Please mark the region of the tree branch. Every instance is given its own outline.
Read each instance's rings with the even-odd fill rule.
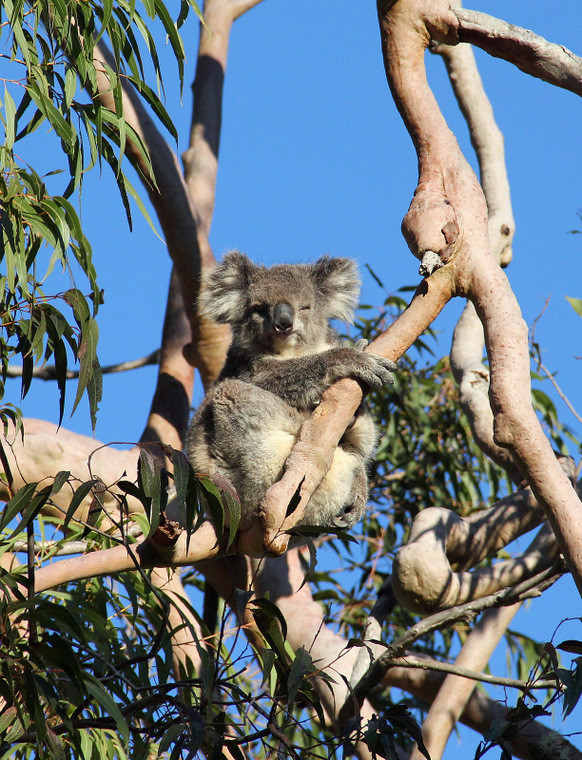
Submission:
[[[147,366],[159,364],[160,349],[157,349],[148,355],[139,359],[131,360],[101,367],[102,374],[123,372],[140,368]],[[47,381],[57,380],[56,369],[54,365],[46,365],[41,367],[34,367],[32,374],[33,377]],[[21,377],[23,370],[22,366],[9,365],[6,372],[6,376],[12,378]],[[79,370],[67,370],[66,375],[66,379],[75,379],[79,377]]]
[[[193,393],[194,371],[184,356],[184,348],[191,342],[191,328],[185,309],[176,267],[172,267],[162,334],[160,356],[156,386],[146,425],[140,439],[141,443],[160,442],[179,450],[183,446],[188,424]]]
[[[418,622],[389,645],[385,653],[373,663],[354,689],[350,697],[341,708],[338,720],[346,720],[352,713],[355,705],[359,705],[383,678],[386,672],[392,667],[393,659],[402,656],[407,649],[421,637],[461,620],[472,620],[479,612],[501,606],[508,606],[532,597],[539,596],[541,592],[550,586],[564,573],[554,565],[535,576],[512,587],[476,600],[473,600],[444,611],[438,612]]]
[[[489,242],[492,252],[503,267],[511,262],[513,234],[515,229],[506,168],[503,136],[496,123],[491,105],[484,90],[472,49],[469,44],[448,45],[438,44],[430,48],[443,57],[458,104],[468,124],[471,141],[479,163],[481,184],[487,204]],[[522,476],[507,450],[494,443],[493,436],[493,416],[488,398],[489,382],[489,371],[482,361],[484,345],[483,328],[472,303],[468,301],[454,331],[450,357],[453,375],[459,387],[460,403],[468,419],[475,440],[484,453],[504,469],[515,483],[521,482]],[[455,9],[461,6],[460,0],[451,3]]]
[[[407,543],[399,549],[393,564],[392,578],[394,593],[405,609],[425,614],[487,595],[538,572],[553,561],[557,548],[553,533],[547,525],[542,529],[523,556],[498,562],[469,572],[470,569],[517,537],[541,522],[544,516],[530,493],[519,492],[500,501],[493,507],[468,518],[463,518],[444,508],[428,508],[420,512],[414,520]],[[453,565],[465,569],[454,572]]]
[[[196,562],[216,556],[222,549],[212,524],[206,520],[194,534],[188,536],[186,531],[180,530],[174,536],[170,525],[170,531],[159,530],[139,544],[133,545],[120,544],[111,548],[89,552],[79,556],[61,560],[45,566],[37,570],[35,588],[37,592],[46,591],[65,583],[88,578],[113,575],[117,573],[131,570],[190,565]]]
[[[467,42],[482,48],[491,55],[507,60],[526,73],[554,85],[582,95],[582,59],[561,45],[549,42],[532,32],[481,12],[454,7],[453,11],[458,21],[458,41]]]
[[[526,693],[534,689],[555,689],[559,687],[559,682],[553,678],[528,681],[506,677],[492,675],[462,667],[456,664],[441,662],[429,657],[423,657],[411,654],[406,655],[393,661],[394,666],[405,668],[415,668],[455,675],[460,678],[476,682],[486,683],[520,690]],[[430,751],[431,760],[436,760],[437,756]],[[423,726],[423,739],[424,737],[424,724]],[[471,684],[471,690],[475,687]]]
[[[512,605],[486,611],[476,625],[463,645],[459,654],[455,660],[454,669],[460,672],[447,675],[423,722],[422,729],[423,740],[432,760],[440,760],[451,733],[469,698],[475,687],[474,681],[465,677],[469,668],[479,672],[484,669],[511,621],[521,606],[521,602]],[[409,760],[421,760],[422,754],[416,745]]]
[[[418,155],[419,183],[409,210],[403,222],[403,232],[412,251],[429,271],[448,263],[451,271],[451,294],[462,294],[471,300],[483,325],[491,370],[490,401],[494,416],[494,441],[508,450],[546,511],[579,589],[582,594],[582,503],[555,459],[550,443],[544,435],[531,404],[530,375],[527,330],[514,295],[503,273],[489,251],[486,205],[479,183],[463,156],[439,109],[426,79],[424,52],[431,38],[448,43],[455,41],[456,17],[445,0],[434,2],[401,0],[386,12],[384,0],[379,0],[379,13],[385,65],[389,83],[397,105],[413,141]]]

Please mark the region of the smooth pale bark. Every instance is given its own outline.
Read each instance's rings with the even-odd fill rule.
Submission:
[[[447,741],[475,686],[471,680],[450,674],[445,679],[422,724],[422,734],[424,743],[432,760],[438,760],[442,757]],[[521,606],[520,603],[506,607],[486,611],[472,631],[455,660],[455,666],[470,668],[479,671],[484,669],[511,621]],[[422,754],[415,746],[409,760],[421,760]]]
[[[549,83],[582,95],[582,59],[560,44],[551,43],[533,32],[516,26],[478,11],[459,8],[454,10],[458,23],[458,41],[471,43],[483,49],[489,54],[510,62],[526,73]]]
[[[451,517],[444,509],[435,514],[436,510],[425,510],[422,515],[429,512],[424,519],[415,521],[409,542],[399,550],[393,565],[393,587],[395,595],[404,607],[414,612],[425,614],[445,609],[480,598],[512,586],[550,566],[556,560],[557,548],[555,538],[549,526],[544,526],[522,557],[497,562],[490,566],[470,571],[454,571],[447,555],[447,540],[449,536],[449,528],[455,521],[455,516]],[[451,552],[454,553],[454,542],[452,542]],[[495,536],[494,527],[490,536]]]
[[[115,519],[119,519],[119,503],[113,494],[122,494],[114,485],[120,478],[137,479],[137,462],[140,451],[136,448],[124,450],[107,445],[88,436],[74,433],[47,421],[25,418],[23,422],[25,432],[23,440],[20,434],[15,435],[13,428],[9,428],[7,436],[0,435],[0,441],[3,447],[10,470],[11,490],[16,491],[29,482],[40,482],[41,487],[51,482],[59,471],[69,471],[78,482],[70,486],[66,485],[50,499],[54,504],[44,506],[44,514],[62,518],[66,515],[72,496],[72,488],[96,477],[111,487],[102,495],[104,511],[111,511]],[[89,494],[81,503],[74,515],[75,519],[86,522],[93,495]],[[136,498],[128,497],[127,502],[130,513],[143,511],[143,505]],[[12,497],[6,482],[0,481],[0,499],[7,500]]]
[[[582,504],[556,459],[532,408],[527,330],[516,300],[506,278],[490,251],[486,203],[477,179],[462,154],[440,111],[428,84],[424,64],[424,52],[431,38],[447,43],[456,42],[457,18],[445,2],[423,2],[419,0],[400,0],[388,9],[389,3],[379,0],[379,13],[385,65],[390,88],[418,154],[419,180],[417,190],[403,224],[403,231],[413,253],[422,260],[429,253],[436,254],[441,264],[449,264],[454,284],[449,295],[463,295],[471,300],[483,325],[491,372],[489,396],[494,416],[494,442],[508,451],[546,511],[580,592],[582,588]]]
[[[260,595],[269,594],[270,600],[275,603],[284,616],[288,626],[288,640],[293,649],[302,647],[310,653],[316,666],[335,679],[333,692],[327,684],[316,679],[315,683],[326,710],[332,719],[337,716],[348,693],[346,685],[350,678],[358,653],[358,647],[347,648],[347,640],[326,626],[322,606],[314,601],[299,560],[299,550],[291,550],[284,557],[262,560],[259,564],[254,560],[255,590]],[[393,666],[374,682],[375,688],[381,683],[387,688],[397,688],[413,694],[428,703],[432,702],[445,678],[444,674]],[[528,720],[519,725],[520,732],[510,741],[513,755],[524,760],[536,760],[541,747],[550,741],[557,747],[562,746],[569,751],[571,760],[580,760],[582,754],[566,741],[556,732],[535,721]],[[509,711],[505,706],[487,697],[483,692],[473,691],[461,713],[460,721],[483,735],[495,721],[505,718]],[[365,722],[374,712],[373,705],[364,700],[361,715]]]
[[[39,592],[51,589],[68,582],[107,575],[114,575],[120,572],[152,568],[175,567],[193,564],[201,560],[213,557],[221,551],[214,527],[206,521],[197,531],[188,538],[185,531],[178,530],[175,536],[170,537],[164,532],[156,531],[152,537],[138,544],[129,545],[121,544],[111,548],[89,552],[81,556],[62,559],[43,566],[35,572],[35,591]]]
[[[181,581],[179,571],[173,568],[156,568],[151,571],[150,579],[154,586],[166,596],[168,604],[167,611],[167,627],[172,637],[172,647],[173,669],[177,681],[194,677],[199,673],[202,661],[199,650],[203,641],[202,632],[191,607],[191,602]]]

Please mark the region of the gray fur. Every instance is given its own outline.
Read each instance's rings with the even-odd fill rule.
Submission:
[[[343,344],[328,322],[334,318],[351,321],[361,287],[355,262],[351,259],[323,257],[310,265],[278,265],[268,268],[253,264],[243,253],[229,252],[204,283],[201,299],[202,311],[208,318],[231,325],[233,338],[221,375],[207,394],[191,422],[187,442],[187,453],[195,471],[229,478],[242,502],[242,528],[251,526],[267,488],[282,477],[285,463],[303,422],[319,402],[324,391],[339,378],[353,377],[362,383],[366,391],[392,381],[393,362],[362,352],[365,341],[351,347]],[[368,493],[366,467],[372,455],[376,437],[371,415],[360,410],[336,449],[329,471],[307,505],[302,524],[350,529],[364,514]]]

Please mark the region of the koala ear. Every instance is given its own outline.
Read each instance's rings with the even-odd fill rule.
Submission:
[[[200,294],[200,313],[214,321],[222,323],[233,323],[243,316],[245,294],[250,283],[255,266],[247,256],[237,251],[231,251],[224,256],[223,261],[212,270],[209,275],[203,278]]]
[[[316,288],[325,299],[327,303],[328,318],[352,322],[360,294],[361,284],[356,261],[348,258],[334,258],[324,255],[313,264],[313,276]]]

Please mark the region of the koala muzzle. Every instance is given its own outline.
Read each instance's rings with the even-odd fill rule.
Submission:
[[[284,302],[278,302],[273,309],[273,324],[275,332],[285,334],[289,333],[293,330],[294,314],[294,310],[290,305]]]

